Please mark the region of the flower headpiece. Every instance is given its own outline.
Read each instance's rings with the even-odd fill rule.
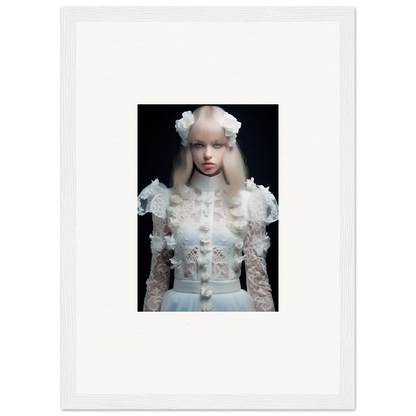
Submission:
[[[235,117],[225,111],[224,114],[219,120],[219,125],[224,128],[225,134],[229,139],[229,146],[231,147],[235,146],[237,134],[241,126],[241,123],[237,121]],[[182,140],[181,144],[185,147],[187,144],[187,140],[189,133],[190,128],[195,122],[194,117],[191,111],[187,111],[182,114],[182,118],[175,121],[175,128]]]
[[[176,120],[175,124],[175,128],[182,140],[181,144],[184,146],[188,145],[187,144],[187,139],[191,125],[195,123],[194,117],[191,111],[187,111],[182,113],[182,118],[178,120]]]

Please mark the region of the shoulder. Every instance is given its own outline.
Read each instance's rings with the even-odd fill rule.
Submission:
[[[245,206],[246,206],[248,218],[250,220],[261,220],[268,224],[278,220],[279,216],[279,211],[277,201],[274,195],[269,191],[269,187],[265,187],[262,185],[256,185],[253,178],[247,180],[245,186],[241,191],[241,195]]]
[[[138,215],[144,215],[149,212],[156,215],[157,217],[164,218],[166,215],[166,210],[169,204],[169,199],[172,194],[172,189],[167,187],[157,179],[153,181],[141,191],[137,198],[137,211]]]

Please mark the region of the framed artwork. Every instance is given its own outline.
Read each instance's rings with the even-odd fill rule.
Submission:
[[[61,292],[62,322],[61,405],[63,409],[353,409],[355,405],[355,204],[355,8],[348,7],[62,7],[61,12],[61,144]],[[171,188],[172,161],[182,146],[174,124],[186,112],[204,105],[219,106],[243,123],[237,139],[249,169],[248,178],[269,188],[279,204],[279,220],[268,227],[271,244],[266,259],[275,313],[142,313],[151,262],[150,234],[152,230],[152,217],[137,215],[137,195],[155,179]],[[248,279],[243,268],[239,281],[243,290]]]
[[[225,214],[226,207],[216,191],[212,191],[213,205],[213,213],[212,218],[204,216],[204,206],[200,202],[197,192],[197,199],[170,204],[192,214],[190,224],[188,215],[183,215],[182,226],[172,233],[178,244],[171,253],[178,252],[185,255],[184,276],[177,269],[169,271],[169,262],[165,267],[165,275],[159,269],[161,262],[157,260],[163,257],[163,251],[154,253],[149,248],[149,235],[153,232],[152,215],[145,215],[138,220],[138,311],[151,310],[161,307],[160,300],[165,292],[162,288],[163,276],[171,275],[169,285],[165,285],[164,289],[173,289],[174,276],[188,280],[201,280],[204,271],[201,267],[198,277],[198,265],[195,261],[194,252],[198,251],[199,258],[206,257],[212,262],[206,269],[211,277],[206,283],[213,290],[212,275],[217,283],[226,280],[239,280],[241,289],[247,291],[246,267],[249,272],[249,289],[251,296],[257,298],[256,307],[260,310],[271,310],[278,311],[278,221],[268,222],[265,239],[256,239],[251,245],[256,247],[257,243],[269,245],[267,256],[267,282],[256,282],[257,270],[263,272],[257,253],[245,254],[244,266],[234,270],[226,265],[233,265],[234,255],[240,256],[247,251],[244,247],[240,250],[234,247],[239,238],[247,242],[252,239],[248,232],[233,229],[234,216]],[[163,192],[160,187],[171,182],[172,165],[177,164],[182,146],[180,137],[174,127],[175,116],[180,118],[183,112],[197,109],[204,106],[191,104],[165,105],[138,105],[138,183],[139,207],[144,206],[143,210],[150,209],[146,196],[149,189],[158,189]],[[248,172],[247,178],[256,185],[267,186],[269,192],[278,200],[278,105],[221,104],[221,108],[243,123],[238,132],[238,145]],[[191,236],[196,232],[188,227],[195,221],[197,230],[205,218],[217,228],[215,234],[209,233],[208,248],[212,254],[204,256],[205,244],[194,243],[205,232],[200,232],[196,239]],[[215,307],[215,298],[202,296],[193,296],[197,304],[192,306],[189,302],[189,294],[174,300],[182,311],[192,308],[202,309],[203,305],[207,302]],[[226,296],[221,296],[221,305],[216,305],[223,310],[242,311],[233,294],[230,303],[224,304]],[[152,283],[147,295],[146,306],[144,301],[148,285],[143,277],[149,274],[149,267],[152,263],[152,258],[155,264],[152,268]],[[162,184],[159,188],[152,186],[148,187],[155,178]],[[179,247],[179,242],[185,240],[189,242],[183,249]],[[173,293],[168,293],[165,302]],[[198,292],[202,291],[202,286],[197,288]],[[162,310],[168,307],[166,302]],[[215,155],[207,156],[215,159]],[[161,127],[155,129],[155,124]]]

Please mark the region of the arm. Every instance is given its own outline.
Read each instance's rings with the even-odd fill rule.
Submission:
[[[273,299],[271,293],[271,288],[269,282],[265,257],[269,243],[269,239],[266,232],[266,225],[261,214],[264,208],[258,198],[253,196],[249,201],[248,209],[250,213],[251,220],[249,220],[247,234],[244,243],[244,253],[246,256],[245,262],[247,283],[247,288],[248,292],[254,301],[255,310],[271,312],[275,310]]]
[[[168,290],[170,277],[170,259],[172,256],[172,251],[167,249],[165,238],[166,235],[170,234],[167,222],[167,216],[164,218],[160,218],[153,214],[153,229],[152,252],[151,269],[149,277],[146,282],[147,290],[144,302],[144,311],[151,311],[155,312],[161,310],[161,305],[163,297],[167,290]],[[157,239],[158,236],[161,240],[161,241]]]

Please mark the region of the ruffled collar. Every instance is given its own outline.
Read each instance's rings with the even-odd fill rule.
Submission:
[[[193,173],[192,177],[190,181],[190,185],[202,191],[206,191],[207,192],[211,191],[215,191],[219,189],[225,189],[226,184],[222,171],[217,175],[212,177],[204,175],[200,173],[195,169]]]

